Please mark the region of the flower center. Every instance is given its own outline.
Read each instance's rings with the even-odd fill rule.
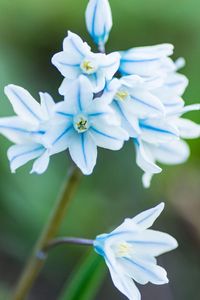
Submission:
[[[126,242],[122,242],[117,245],[116,254],[119,257],[125,257],[129,255],[133,249],[133,247],[129,244]]]
[[[74,126],[75,130],[79,133],[82,133],[88,130],[89,126],[88,118],[84,115],[80,114],[81,115],[76,115],[74,118]]]
[[[128,92],[127,92],[123,90],[119,90],[115,95],[115,100],[121,101],[125,101],[128,97],[129,96]]]
[[[89,75],[95,73],[97,69],[97,66],[91,61],[87,59],[84,59],[81,64],[80,66],[82,70],[84,73]]]

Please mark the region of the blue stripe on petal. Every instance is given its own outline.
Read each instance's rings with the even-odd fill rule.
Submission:
[[[157,111],[159,111],[161,110],[156,107],[146,102],[141,99],[138,98],[134,96],[130,96],[131,99],[134,100],[135,100],[153,109]]]
[[[66,134],[71,130],[73,126],[71,124],[71,126],[66,128],[56,139],[56,140],[53,141],[55,142],[51,143],[54,145]]]
[[[42,146],[38,146],[40,147],[37,147],[34,149],[30,151],[26,151],[17,155],[16,155],[13,157],[12,158],[10,161],[11,165],[12,164],[14,160],[18,158],[27,154],[28,154],[32,153],[37,152],[44,149],[44,147]]]
[[[92,130],[97,133],[108,138],[115,140],[120,140],[118,138],[111,136],[105,133],[100,131],[93,127],[90,127],[90,130]]]
[[[126,59],[122,58],[121,61],[121,63],[138,63],[149,62],[158,61],[161,59],[159,58],[144,59],[137,59],[139,60],[135,59]]]
[[[72,45],[79,54],[83,57],[85,55],[79,50],[81,49],[77,48],[76,44],[74,43],[73,38],[70,38],[70,43],[71,41]]]
[[[167,134],[171,135],[176,136],[176,134],[171,132],[171,131],[166,130],[156,127],[152,127],[154,126],[144,124],[140,122],[140,127],[148,130],[151,130]]]
[[[35,112],[30,109],[30,108],[22,99],[15,91],[16,90],[14,90],[10,88],[10,89],[14,95],[25,107],[37,120],[41,121],[40,117],[39,116],[35,114]]]
[[[92,30],[91,34],[93,37],[96,43],[98,43],[97,39],[96,41],[95,30],[95,22],[97,10],[98,2],[98,0],[95,5],[93,14],[92,25]]]
[[[32,131],[21,128],[10,126],[6,126],[0,125],[0,129],[3,128],[1,129],[10,130],[17,131],[23,133],[38,134],[43,134],[41,135],[45,134],[45,131],[44,130]]]
[[[84,159],[85,163],[86,167],[87,165],[87,160],[85,150],[85,136],[83,132],[81,135],[81,145]]]
[[[68,117],[73,117],[73,114],[67,113],[60,111],[55,112],[60,115],[62,115]]]
[[[58,62],[59,64],[64,66],[71,67],[80,67],[80,64],[70,64],[59,61]]]

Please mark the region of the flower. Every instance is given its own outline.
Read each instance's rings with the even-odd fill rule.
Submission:
[[[10,163],[11,171],[14,172],[21,166],[31,160],[36,159],[32,168],[31,173],[35,172],[39,174],[43,173],[48,167],[50,155],[57,153],[60,149],[59,142],[51,148],[47,148],[44,137],[47,130],[53,128],[55,120],[54,111],[55,103],[49,94],[45,93],[40,93],[41,105],[23,88],[15,85],[9,85],[5,87],[5,93],[9,99],[17,116],[15,116],[0,118],[0,132],[15,144],[8,149],[8,156]]]
[[[121,120],[123,128],[128,132],[130,137],[134,137],[138,136],[141,132],[139,121],[141,119],[153,117],[153,116],[160,117],[164,116],[165,112],[165,109],[163,104],[158,97],[152,94],[151,90],[155,85],[155,80],[149,81],[148,82],[136,75],[132,75],[128,76],[124,76],[114,84],[112,81],[108,86],[106,93],[108,93],[115,89],[116,90],[111,105]],[[117,91],[116,89],[117,85]]]
[[[120,56],[119,53],[104,54],[91,52],[90,48],[87,44],[83,42],[79,36],[71,32],[68,32],[68,36],[64,39],[63,46],[63,51],[56,54],[52,57],[52,62],[58,69],[65,78],[59,90],[61,95],[65,95],[71,82],[79,77],[81,74],[86,76],[91,82],[93,86],[95,94],[104,89],[107,80],[111,80],[114,75],[119,67]]]
[[[127,132],[120,127],[120,123],[114,112],[107,103],[108,100],[103,97],[93,99],[93,88],[87,77],[82,75],[75,81],[74,81],[64,100],[56,105],[56,113],[59,118],[59,123],[54,129],[53,133],[47,131],[46,138],[48,141],[49,145],[53,145],[57,142],[63,143],[63,150],[68,148],[72,159],[86,176],[91,174],[96,163],[97,155],[97,146],[98,146],[112,150],[119,150],[123,145],[124,141],[129,138]]]
[[[166,74],[163,78],[162,84],[151,90],[151,93],[160,99],[164,106],[165,110],[165,114],[164,121],[167,126],[165,129],[160,127],[164,120],[156,119],[148,119],[148,127],[147,125],[146,120],[139,120],[140,128],[146,129],[134,140],[136,151],[136,161],[139,167],[145,172],[142,178],[144,187],[149,188],[153,174],[159,173],[163,170],[156,164],[156,161],[163,164],[174,165],[184,163],[188,158],[190,154],[190,150],[188,145],[183,139],[191,139],[200,137],[200,125],[181,117],[182,115],[189,111],[200,110],[200,105],[197,104],[186,106],[182,96],[188,84],[188,79],[183,75],[176,72],[185,63],[181,58],[175,62],[174,67],[170,68],[166,68]],[[156,139],[152,138],[151,134],[154,127],[154,136]],[[158,138],[162,134],[162,138],[167,138],[167,140]],[[152,120],[156,126],[151,125]],[[151,130],[148,129],[150,123]]]
[[[157,75],[161,76],[164,72],[165,74],[167,68],[171,69],[174,65],[173,61],[167,57],[173,54],[173,45],[169,44],[162,44],[158,45],[142,47],[138,47],[130,49],[126,51],[121,51],[120,54],[121,54],[120,67],[119,71],[120,71],[122,75],[137,75],[143,77],[153,77]]]
[[[163,164],[174,165],[184,163],[188,158],[190,154],[190,150],[187,144],[183,139],[191,139],[200,137],[200,125],[196,124],[196,123],[181,117],[181,115],[189,111],[196,110],[200,110],[200,105],[195,105],[187,106],[183,108],[177,112],[173,114],[168,114],[166,118],[166,122],[174,129],[174,133],[168,129],[162,132],[162,136],[166,138],[166,141],[157,139],[157,137],[155,141],[150,139],[146,138],[144,134],[134,140],[136,151],[136,161],[139,167],[145,172],[142,178],[144,187],[149,188],[153,174],[159,173],[163,170],[156,164],[156,161]],[[161,129],[160,125],[162,121],[160,120],[153,120],[156,121],[158,125],[155,128],[154,136],[161,134]],[[168,137],[169,139],[167,143]]]
[[[86,21],[87,29],[96,44],[100,46],[100,47],[104,47],[104,45],[108,39],[110,31],[112,27],[112,15],[110,6],[108,0],[90,0],[87,6],[86,13]]]
[[[118,290],[122,293],[130,300],[140,300],[141,296],[139,291],[134,282],[135,281],[140,284],[144,285],[150,282],[154,284],[160,285],[168,283],[167,273],[166,273],[165,269],[157,265],[156,257],[164,253],[175,249],[178,245],[176,240],[171,236],[165,233],[149,229],[160,214],[164,208],[164,203],[161,204],[153,208],[143,212],[131,219],[126,219],[120,226],[110,233],[97,236],[94,242],[95,251],[103,257],[108,267],[114,284]]]
[[[146,188],[150,186],[152,176],[162,171],[161,167],[156,164],[156,161],[161,163],[170,165],[183,163],[188,159],[190,152],[188,145],[181,139],[196,138],[200,137],[200,125],[181,117],[185,113],[192,110],[199,110],[200,105],[196,104],[194,105],[186,106],[182,96],[188,84],[188,79],[183,75],[177,72],[186,62],[181,58],[174,62],[169,58],[162,56],[170,49],[170,45],[163,45],[161,46],[148,47],[143,50],[143,57],[146,52],[147,56],[154,54],[156,48],[161,57],[156,59],[157,64],[151,66],[149,70],[154,69],[155,74],[147,73],[148,69],[143,68],[144,72],[139,75],[131,75],[123,76],[119,79],[113,79],[106,87],[103,93],[112,95],[111,106],[121,120],[121,125],[133,139],[136,151],[136,164],[145,172],[142,178],[143,184]],[[136,74],[135,62],[132,62],[132,68],[128,70]],[[132,55],[135,53],[141,55],[138,49],[143,49],[138,47],[136,51],[131,50]],[[151,59],[149,64],[152,64]],[[142,72],[142,69],[137,69]]]

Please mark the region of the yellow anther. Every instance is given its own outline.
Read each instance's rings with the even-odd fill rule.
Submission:
[[[96,66],[93,64],[94,63],[88,60],[83,60],[83,62],[81,64],[81,68],[85,74],[91,74],[95,72],[96,72],[97,69]]]
[[[131,252],[132,248],[133,247],[129,244],[125,242],[121,242],[117,247],[117,256],[122,257],[128,256]]]
[[[126,91],[120,90],[115,94],[115,99],[119,101],[125,101],[127,99],[128,95],[128,93]]]
[[[82,133],[88,130],[89,126],[89,123],[87,117],[85,115],[79,114],[81,115],[76,115],[74,118],[74,127],[78,133]]]

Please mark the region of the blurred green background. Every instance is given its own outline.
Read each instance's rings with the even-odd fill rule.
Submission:
[[[184,165],[169,167],[164,166],[163,173],[154,177],[150,190],[144,190],[141,183],[142,172],[136,167],[134,150],[131,144],[127,144],[120,152],[99,151],[98,163],[92,176],[84,178],[62,226],[60,234],[93,238],[98,234],[106,231],[119,224],[125,216],[131,216],[162,201],[167,202],[166,210],[156,224],[156,228],[173,234],[178,240],[180,245],[177,250],[160,258],[160,263],[169,271],[170,285],[158,287],[149,285],[141,289],[144,300],[162,299],[167,300],[200,300],[200,274],[200,140],[189,141],[192,153],[188,162]],[[25,87],[38,100],[38,91],[48,91],[58,100],[62,100],[57,91],[62,78],[50,62],[52,55],[60,50],[62,41],[68,30],[78,33],[94,47],[85,27],[84,14],[87,0],[59,0],[55,1],[39,0],[0,0],[0,116],[13,115],[11,107],[3,92],[5,84],[13,83]],[[0,136],[0,300],[6,300],[17,278],[50,211],[60,187],[69,167],[70,161],[65,152],[52,158],[48,172],[41,176],[28,175],[31,165],[24,166],[14,176],[10,172],[6,152],[10,143]],[[175,58],[182,56],[186,57],[187,65],[182,71],[190,78],[190,84],[185,95],[186,104],[196,103],[200,97],[200,4],[199,0],[111,0],[114,24],[107,47],[107,51],[120,50],[130,47],[170,42],[175,45]],[[42,274],[31,292],[29,299],[46,300],[59,299],[59,292],[65,284],[73,268],[78,265],[81,256],[85,253],[85,249],[73,246],[63,246],[51,252]],[[112,285],[108,275],[94,299],[125,299]],[[198,112],[187,114],[193,120],[199,122],[200,118]]]

